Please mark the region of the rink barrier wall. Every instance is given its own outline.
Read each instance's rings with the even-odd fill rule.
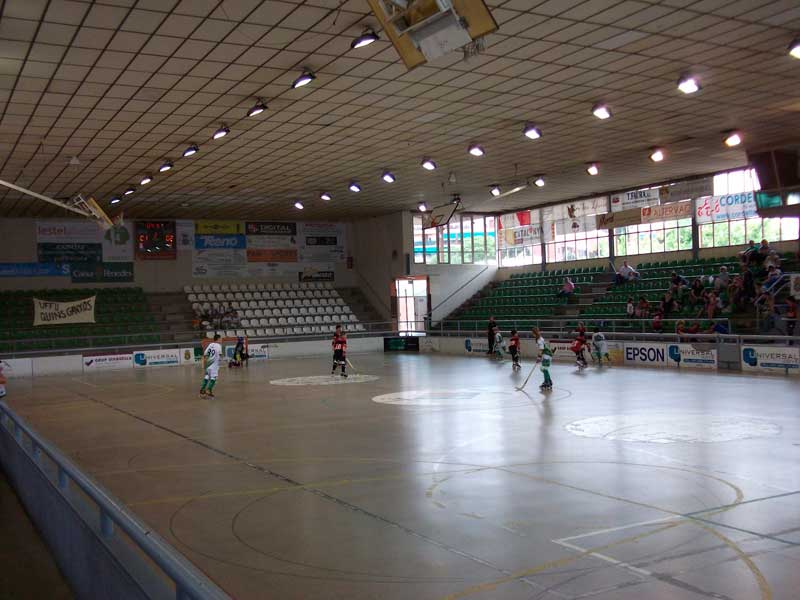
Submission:
[[[155,532],[126,509],[123,504],[85,474],[70,460],[43,438],[4,403],[0,401],[0,464],[29,515],[46,542],[57,564],[78,598],[122,598],[134,600],[160,599],[197,600],[230,600],[229,596],[219,588]]]
[[[633,335],[617,334],[606,334],[609,353],[612,364],[623,366],[639,366],[699,370],[741,371],[753,374],[800,376],[800,347],[796,338],[757,336],[732,336],[640,334]],[[486,358],[488,343],[485,337],[429,336],[420,345],[421,352]],[[571,349],[572,340],[549,335],[543,332],[554,352],[553,362],[574,362],[575,356]],[[523,361],[534,353],[534,341],[530,337],[521,339]]]

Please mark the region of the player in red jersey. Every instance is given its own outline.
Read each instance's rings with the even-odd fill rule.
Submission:
[[[333,354],[333,363],[331,375],[334,375],[336,370],[337,366],[341,366],[341,376],[347,379],[346,368],[346,357],[347,341],[346,334],[342,333],[341,325],[337,325],[334,334],[332,342]]]
[[[584,369],[588,364],[583,350],[587,347],[587,341],[584,331],[579,331],[577,337],[571,347],[576,356],[576,364],[580,370]]]
[[[510,340],[508,346],[509,352],[512,358],[512,370],[515,371],[521,369],[520,360],[520,339],[516,329],[512,329],[510,333]]]

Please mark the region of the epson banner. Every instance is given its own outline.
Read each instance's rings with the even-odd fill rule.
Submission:
[[[665,366],[667,363],[667,353],[666,344],[626,342],[624,345],[624,364],[629,365],[627,364],[654,366]]]

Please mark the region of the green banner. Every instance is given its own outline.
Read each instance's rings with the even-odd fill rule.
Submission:
[[[118,263],[104,263],[84,264],[72,265],[71,278],[72,283],[121,283],[134,281],[134,262],[120,262]]]
[[[38,263],[67,263],[71,264],[80,263],[93,263],[102,261],[102,244],[98,243],[39,243],[37,248],[38,252]]]

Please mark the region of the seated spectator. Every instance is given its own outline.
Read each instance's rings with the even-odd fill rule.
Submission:
[[[739,252],[740,261],[743,265],[750,264],[753,258],[753,255],[758,252],[758,248],[756,245],[754,240],[749,240],[748,245],[745,250]]]
[[[728,328],[723,322],[719,321],[714,321],[707,331],[707,333],[726,335],[730,333]]]
[[[713,320],[716,315],[722,308],[721,301],[715,292],[712,291],[708,293],[705,306],[701,307],[701,308],[697,315],[699,317],[705,313],[706,319]]]
[[[699,333],[700,328],[698,324],[694,323],[687,325],[684,320],[679,320],[676,326],[676,334],[680,335],[687,334],[695,334]]]
[[[648,318],[650,314],[650,305],[648,301],[644,296],[640,296],[636,307],[635,314],[636,317],[642,319]]]
[[[628,297],[628,298],[626,306],[626,314],[628,318],[633,318],[635,314],[635,307],[633,297]]]
[[[628,281],[634,280],[639,278],[640,274],[633,267],[629,265],[627,260],[623,260],[623,266],[617,271],[615,279],[616,284],[622,284]]]
[[[662,323],[664,315],[661,311],[657,311],[655,314],[651,324],[652,329],[657,332],[663,332],[663,323]]]
[[[230,314],[232,324],[236,327],[239,327],[241,323],[240,317],[238,313],[235,309],[231,309]]]
[[[689,290],[687,302],[689,305],[694,306],[705,303],[705,297],[707,293],[702,281],[699,277],[694,279]]]
[[[743,298],[747,301],[751,301],[756,297],[755,278],[751,268],[745,265],[742,272],[742,276],[743,284],[742,282]]]
[[[774,296],[773,289],[780,280],[783,274],[780,270],[773,266],[770,266],[767,271],[767,275],[762,285],[760,294],[754,301],[755,304],[764,301],[771,314],[774,310]]]
[[[670,291],[667,291],[662,298],[660,302],[659,309],[665,318],[669,317],[669,315],[676,311],[680,309],[680,307],[678,303],[675,299]]]
[[[714,285],[715,291],[719,292],[721,290],[727,288],[730,284],[731,278],[726,265],[721,265],[719,273],[714,280]]]
[[[756,260],[759,264],[763,264],[766,259],[772,251],[771,247],[766,239],[762,239],[760,245],[756,254]]]
[[[571,296],[574,292],[576,287],[570,278],[571,277],[566,277],[564,281],[563,285],[561,289],[557,294],[558,297],[567,297]]]
[[[689,285],[688,280],[684,277],[673,271],[670,278],[670,290],[674,296],[679,297],[682,295],[684,287]]]
[[[773,266],[777,269],[780,269],[781,263],[780,257],[776,251],[772,250],[767,256],[763,264],[763,268],[767,269],[771,266]]]
[[[740,275],[736,275],[733,279],[727,290],[731,305],[736,310],[742,310],[744,307],[747,301],[744,297],[744,292],[743,279]]]

